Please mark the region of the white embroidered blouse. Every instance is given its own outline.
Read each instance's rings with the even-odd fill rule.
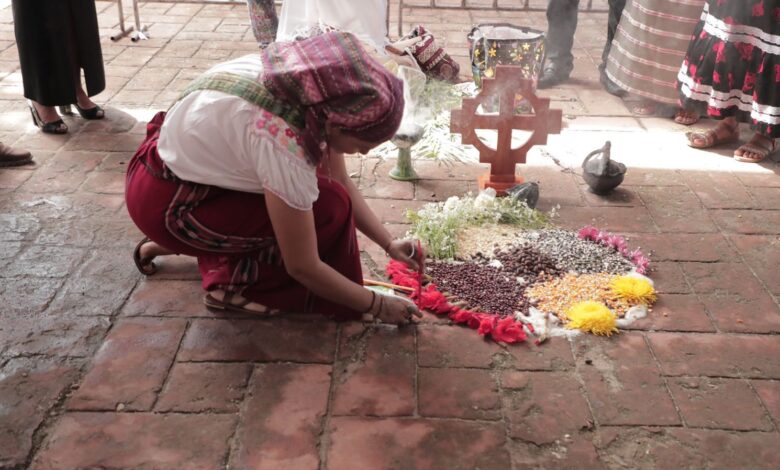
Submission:
[[[239,97],[216,91],[206,90],[192,92],[174,105],[165,117],[158,144],[159,155],[172,172],[184,180],[239,191],[258,193],[269,191],[281,198],[292,208],[309,211],[318,197],[316,167],[309,164],[297,133],[280,118]],[[263,71],[260,54],[253,54],[214,66],[209,72],[224,72],[237,74],[254,79]]]

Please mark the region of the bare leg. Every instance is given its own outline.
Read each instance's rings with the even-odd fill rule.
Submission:
[[[60,119],[60,117],[56,110],[54,106],[45,106],[38,103],[34,101],[31,101],[41,119],[46,123],[54,122]]]
[[[79,79],[76,91],[77,105],[81,108],[85,110],[91,109],[97,106],[89,97],[84,90]]]

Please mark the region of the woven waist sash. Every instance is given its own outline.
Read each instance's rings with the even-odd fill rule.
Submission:
[[[221,72],[203,75],[193,81],[180,95],[179,101],[194,91],[207,90],[218,91],[241,98],[260,107],[284,120],[287,124],[298,129],[303,129],[305,125],[304,113],[285,102],[276,98],[260,83],[253,79],[230,73]]]

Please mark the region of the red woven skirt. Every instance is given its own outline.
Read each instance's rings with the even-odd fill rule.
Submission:
[[[291,312],[317,312],[345,320],[360,318],[360,313],[316,296],[289,275],[284,267],[264,199],[262,194],[237,191],[179,180],[164,164],[157,152],[157,142],[165,114],[159,112],[147,126],[147,136],[129,164],[126,181],[126,203],[130,216],[141,231],[153,241],[179,254],[197,257],[203,288],[208,291],[218,289],[236,293],[270,308]],[[350,197],[342,184],[327,178],[318,177],[319,197],[313,206],[319,253],[321,260],[355,283],[362,284],[362,272]]]

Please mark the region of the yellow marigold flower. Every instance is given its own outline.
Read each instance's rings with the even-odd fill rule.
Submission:
[[[612,292],[617,298],[624,299],[633,304],[640,304],[648,306],[653,304],[656,300],[656,294],[653,285],[645,279],[631,276],[617,276],[610,281],[610,287]]]
[[[574,305],[568,310],[566,314],[570,321],[565,327],[569,329],[578,329],[598,335],[612,336],[610,334],[618,332],[616,325],[616,317],[604,304],[593,301],[584,301]]]

